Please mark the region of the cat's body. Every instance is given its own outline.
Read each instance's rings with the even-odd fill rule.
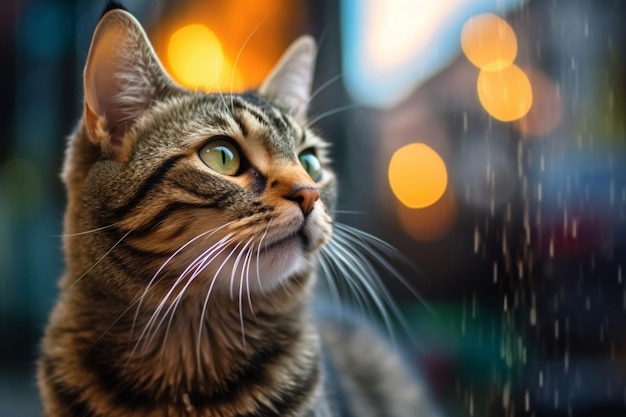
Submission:
[[[410,416],[431,415],[422,387],[415,383],[398,356],[366,326],[315,316],[310,305],[318,252],[332,234],[329,212],[335,194],[334,177],[327,167],[323,141],[307,128],[304,120],[315,53],[314,41],[304,37],[294,44],[258,92],[240,95],[196,93],[176,86],[163,71],[139,24],[124,10],[106,12],[95,32],[85,72],[85,113],[68,147],[63,177],[68,193],[64,243],[67,268],[61,283],[61,293],[45,334],[39,366],[39,381],[46,417],[279,416]]]

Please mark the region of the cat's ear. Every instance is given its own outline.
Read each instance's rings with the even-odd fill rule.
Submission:
[[[294,41],[281,58],[259,89],[260,94],[292,111],[297,119],[304,120],[310,95],[317,51],[315,40],[311,37],[305,35]]]
[[[163,69],[144,31],[138,21],[125,10],[115,9],[104,14],[94,33],[84,73],[84,117],[89,139],[99,146],[115,160],[122,161],[128,160],[132,144],[125,140],[127,131],[150,104],[172,81]]]

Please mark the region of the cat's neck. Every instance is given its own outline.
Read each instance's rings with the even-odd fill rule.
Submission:
[[[277,401],[274,393],[299,382],[305,390],[319,390],[319,341],[305,301],[311,277],[295,277],[269,294],[252,294],[249,299],[222,297],[204,306],[199,298],[190,297],[168,313],[166,306],[158,315],[154,304],[146,300],[141,306],[120,300],[104,300],[79,285],[75,289],[80,299],[71,296],[69,304],[84,305],[84,311],[74,309],[73,314],[86,314],[83,320],[79,319],[74,334],[81,336],[72,343],[78,351],[71,353],[83,359],[88,373],[93,380],[90,385],[122,397],[124,391],[113,387],[132,387],[133,399],[118,398],[112,399],[112,404],[130,402],[143,409],[150,409],[157,403],[188,410],[212,408],[238,401],[243,409],[256,410],[265,402],[270,403]],[[88,320],[88,310],[97,309],[108,316],[108,320],[98,319],[99,328]],[[279,379],[275,378],[277,368],[281,370]]]

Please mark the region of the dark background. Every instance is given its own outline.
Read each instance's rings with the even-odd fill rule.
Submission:
[[[626,210],[625,57],[624,1],[533,0],[504,17],[516,31],[519,47],[517,64],[540,71],[556,85],[562,112],[558,125],[544,134],[527,135],[511,124],[496,121],[483,110],[475,94],[477,71],[462,54],[410,93],[404,101],[384,110],[359,106],[324,117],[316,126],[333,144],[333,158],[342,189],[337,219],[377,235],[401,250],[420,272],[397,265],[425,301],[420,301],[391,276],[384,278],[418,340],[415,356],[447,416],[626,416],[626,289],[623,276],[626,265]],[[0,416],[14,417],[40,415],[33,374],[38,340],[56,294],[56,280],[62,271],[60,240],[64,194],[59,178],[65,140],[79,117],[82,104],[81,74],[92,32],[102,7],[99,1],[34,1],[0,2],[0,190]],[[444,158],[450,179],[445,197],[450,204],[430,211],[404,213],[414,225],[409,228],[387,184],[387,165],[394,150],[420,137],[434,137],[434,131],[443,131],[447,141],[429,143]],[[270,33],[256,42],[267,44],[269,63],[299,33],[310,33],[322,40],[315,85],[320,86],[342,71],[340,7],[338,1],[292,1],[281,17],[266,24]],[[125,3],[144,25],[158,52],[166,29],[201,6],[221,11],[226,1],[137,1]],[[353,104],[341,80],[322,91],[311,105],[312,116]],[[415,235],[420,226],[431,226],[427,234]]]

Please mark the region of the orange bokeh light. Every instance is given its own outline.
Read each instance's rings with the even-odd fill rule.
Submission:
[[[214,33],[206,26],[199,24],[190,24],[178,29],[170,38],[167,51],[168,62],[175,80],[182,85],[191,88],[197,88],[209,91],[220,91],[225,88],[236,91],[242,87],[240,77],[225,58],[220,41]]]
[[[284,0],[269,0],[261,2],[254,0],[239,0],[235,2],[189,2],[164,15],[164,20],[155,25],[156,30],[150,34],[157,53],[162,59],[164,67],[178,83],[189,88],[198,88],[212,92],[239,92],[249,88],[255,88],[260,85],[289,44],[305,31],[306,23],[306,10],[302,1]],[[191,37],[188,45],[175,41],[176,33],[180,30],[188,31],[189,27],[205,27],[196,32],[197,39]],[[197,50],[201,56],[196,56],[193,50]],[[188,74],[181,76],[181,72]]]
[[[446,167],[441,157],[430,147],[422,143],[413,143],[404,146],[396,151],[391,158],[388,169],[388,177],[391,188],[397,199],[409,208],[422,208],[430,206],[440,199],[446,190],[448,179]]]
[[[404,231],[415,240],[422,241],[431,241],[439,239],[447,235],[452,229],[456,222],[458,215],[458,208],[456,200],[450,188],[447,188],[442,197],[433,204],[427,207],[419,209],[412,209],[405,206],[404,204],[396,203],[395,208],[397,217]]]
[[[532,85],[533,97],[533,105],[524,117],[514,122],[514,126],[523,134],[529,136],[538,136],[545,135],[551,132],[561,123],[563,116],[563,101],[558,88],[556,84],[543,73],[530,70],[525,71]]]
[[[521,118],[527,114],[531,107],[533,102],[533,94],[530,82],[527,75],[515,63],[497,71],[490,71],[482,70],[478,76],[477,87],[478,96],[482,105],[491,116],[501,121],[507,122],[516,120]]]
[[[493,14],[486,13],[473,17],[467,21],[463,27],[461,37],[461,44],[463,52],[470,61],[479,68],[486,71],[495,71],[503,69],[514,62],[517,54],[517,42],[515,34],[510,25],[503,19]]]

